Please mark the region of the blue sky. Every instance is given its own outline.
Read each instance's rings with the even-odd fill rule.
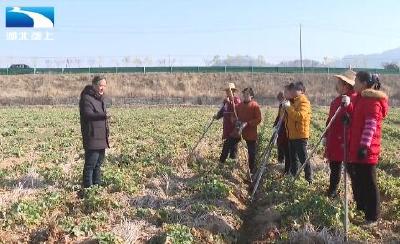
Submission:
[[[5,17],[0,19],[0,57],[111,57],[115,56],[148,57],[155,59],[169,56],[181,60],[182,64],[201,64],[202,60],[209,59],[216,55],[241,55],[264,56],[267,61],[274,62],[299,58],[299,23],[303,26],[303,57],[320,60],[324,57],[335,58],[350,54],[364,54],[377,53],[390,49],[400,47],[400,0],[374,0],[296,1],[283,0],[279,1],[261,0],[248,1],[176,0],[167,1],[145,0],[67,0],[63,1],[57,0],[48,1],[44,0],[6,1],[2,0],[0,6],[4,15],[6,6],[55,6],[55,18],[54,41],[6,41]]]

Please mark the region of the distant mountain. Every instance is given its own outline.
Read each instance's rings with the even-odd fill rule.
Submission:
[[[389,50],[381,53],[371,54],[347,55],[340,59],[332,60],[319,61],[307,59],[303,59],[303,66],[306,67],[327,67],[325,66],[334,67],[348,67],[350,66],[354,68],[383,68],[383,64],[390,63],[400,64],[400,47],[395,49]],[[207,65],[214,66],[267,66],[290,67],[300,67],[301,65],[300,60],[283,61],[277,64],[268,63],[263,56],[254,57],[246,55],[242,55],[232,56],[228,55],[227,57],[216,56],[211,60],[209,61]]]
[[[242,55],[232,56],[228,55],[228,56],[224,58],[217,55],[211,60],[207,63],[211,66],[272,66],[272,64],[266,62],[264,57],[262,56],[254,57],[247,55]]]
[[[274,66],[283,67],[301,67],[301,61],[299,60],[295,60],[291,61],[283,61],[276,65]],[[326,67],[320,62],[315,60],[305,59],[303,61],[303,66],[306,67]]]
[[[329,66],[344,67],[348,67],[351,65],[352,67],[375,68],[382,68],[384,63],[393,63],[400,64],[400,48],[395,49],[389,50],[381,53],[365,55],[364,54],[356,55],[348,55],[339,60],[334,61],[333,66],[332,64]]]

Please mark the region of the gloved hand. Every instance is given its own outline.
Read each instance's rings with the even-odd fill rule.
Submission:
[[[243,129],[247,126],[247,122],[242,122],[238,121],[240,122],[239,129],[239,134],[242,134]]]
[[[229,97],[226,97],[223,102],[226,103],[230,103],[231,102]]]
[[[324,147],[326,147],[326,137],[323,137],[321,142]]]
[[[365,159],[368,153],[368,151],[366,147],[364,146],[363,146],[359,148],[358,151],[358,159],[363,160],[361,159]]]
[[[291,105],[290,101],[287,100],[282,103],[282,107],[286,109],[291,106]]]
[[[345,125],[349,125],[350,123],[350,117],[348,113],[345,113],[342,118],[342,123]]]
[[[350,97],[346,95],[342,95],[342,101],[341,99],[342,103],[343,108],[344,107],[348,107],[350,103]]]

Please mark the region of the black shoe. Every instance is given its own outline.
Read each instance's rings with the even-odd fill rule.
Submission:
[[[79,199],[84,199],[86,196],[87,195],[86,190],[88,188],[81,188],[81,190],[80,188],[76,194],[77,195]]]
[[[85,197],[85,193],[84,189],[80,189],[79,191],[78,189],[77,196],[79,199],[83,199]]]
[[[254,185],[253,184],[249,184],[248,189],[249,194],[251,194],[252,193],[254,189]]]
[[[365,207],[360,205],[357,205],[356,208],[356,210],[363,212],[365,212]]]
[[[338,195],[336,191],[334,191],[328,190],[326,194],[327,197],[331,199],[333,199],[337,197]]]
[[[363,225],[363,227],[370,228],[376,227],[378,223],[378,221],[376,220],[366,220]]]
[[[284,179],[282,178],[293,176],[289,173],[291,172],[283,172],[283,173],[279,175],[279,179]]]
[[[257,179],[258,176],[257,171],[256,173],[251,175],[251,180],[253,184]]]

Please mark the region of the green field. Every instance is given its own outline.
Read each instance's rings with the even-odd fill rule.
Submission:
[[[0,115],[0,233],[0,243],[27,242],[72,243],[97,239],[101,243],[239,243],[261,240],[267,243],[308,240],[336,240],[341,237],[343,208],[339,199],[331,200],[323,196],[328,184],[329,167],[322,160],[322,147],[313,161],[315,172],[315,181],[311,187],[302,178],[294,183],[290,178],[279,178],[283,166],[273,162],[269,166],[265,180],[253,205],[248,202],[248,193],[245,143],[240,144],[240,163],[229,161],[224,165],[219,165],[218,160],[221,147],[221,121],[214,124],[191,160],[187,160],[188,153],[217,109],[216,107],[137,107],[111,108],[111,148],[107,152],[106,162],[103,166],[103,186],[91,188],[83,200],[77,197],[83,166],[83,158],[78,111],[77,107],[31,107],[27,108],[0,108]],[[392,109],[383,127],[383,149],[379,170],[379,183],[382,201],[382,221],[374,228],[363,227],[361,214],[355,211],[351,203],[350,218],[351,223],[350,234],[351,240],[363,242],[379,243],[400,240],[400,109]],[[260,150],[264,147],[271,133],[272,122],[276,114],[276,109],[263,110],[263,124],[260,128]],[[326,107],[314,110],[310,149],[322,132],[326,117]]]

